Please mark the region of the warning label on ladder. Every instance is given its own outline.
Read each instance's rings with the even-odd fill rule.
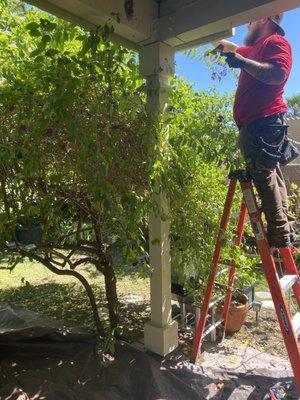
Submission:
[[[253,230],[257,240],[263,240],[265,238],[262,226],[260,222],[258,220],[257,222],[253,221],[252,224]]]
[[[282,320],[285,330],[288,335],[290,334],[290,328],[289,326],[287,317],[285,313],[284,308],[281,303],[279,306],[280,313]]]
[[[243,192],[244,198],[246,202],[249,214],[253,213],[257,211],[257,209],[253,195],[251,189],[245,189]]]

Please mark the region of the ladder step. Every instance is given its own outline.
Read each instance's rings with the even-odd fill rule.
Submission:
[[[297,312],[294,317],[293,316],[292,322],[296,337],[299,337],[300,333],[300,312]]]
[[[209,309],[215,306],[223,301],[224,301],[224,300],[226,296],[225,295],[223,296],[222,297],[215,300],[209,303]]]
[[[228,273],[228,270],[231,266],[228,265],[227,267],[222,269],[217,272],[217,277],[224,275],[226,273]]]
[[[285,292],[289,290],[298,280],[298,276],[296,275],[285,275],[280,279],[280,283],[283,291]]]
[[[220,320],[216,322],[210,326],[205,330],[203,334],[203,338],[210,334],[213,331],[224,322],[222,321],[224,320]]]

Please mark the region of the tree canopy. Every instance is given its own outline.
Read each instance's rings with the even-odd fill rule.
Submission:
[[[288,111],[287,114],[288,117],[300,117],[300,94],[295,94],[287,98]]]
[[[107,26],[99,27],[96,32],[88,32],[33,8],[26,8],[22,2],[0,0],[0,60],[1,64],[0,115],[1,128],[0,141],[0,247],[8,258],[8,268],[14,268],[25,256],[35,259],[55,273],[76,276],[84,286],[90,299],[99,333],[105,335],[105,328],[97,313],[97,302],[86,279],[76,271],[76,267],[88,263],[94,265],[96,271],[104,275],[111,328],[115,329],[118,324],[118,305],[113,253],[117,247],[123,254],[123,262],[130,263],[148,252],[147,216],[152,205],[153,181],[159,182],[170,198],[171,212],[162,218],[170,218],[173,262],[186,274],[200,274],[204,280],[208,274],[215,236],[226,193],[226,175],[230,167],[240,162],[236,144],[237,132],[231,120],[232,97],[228,95],[221,96],[214,90],[196,92],[192,86],[183,80],[173,79],[169,106],[160,120],[155,122],[146,112],[145,82],[140,78],[136,54],[109,41],[111,28]],[[33,247],[26,247],[20,238],[20,231],[25,229],[30,232],[40,229],[42,237]]]

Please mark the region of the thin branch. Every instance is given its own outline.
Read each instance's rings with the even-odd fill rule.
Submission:
[[[79,211],[79,218],[77,226],[76,234],[76,238],[77,244],[80,244],[81,242],[82,224],[82,214],[80,208]]]
[[[50,254],[47,254],[47,259],[48,257],[50,261],[56,265],[62,268],[64,268],[66,265],[66,261],[60,262],[54,258],[53,257],[52,253],[48,253]]]
[[[47,253],[52,254],[64,260],[65,264],[62,264],[62,266],[65,266],[67,263],[71,269],[73,268],[73,264],[69,258],[61,253],[54,249],[48,248],[46,248],[45,251]]]
[[[73,265],[72,269],[74,269],[80,265],[88,263],[93,263],[94,265],[94,262],[93,258],[89,257],[88,257],[81,259],[74,262],[73,261]]]
[[[5,178],[4,178],[2,179],[1,180],[1,190],[3,194],[3,201],[5,212],[9,218],[10,215],[10,211],[9,204],[8,200],[7,195],[5,184]]]
[[[64,243],[67,238],[71,236],[76,235],[76,238],[79,232],[80,233],[93,230],[92,226],[91,228],[84,228],[82,229],[78,232],[78,230],[71,232],[61,237],[61,243]]]
[[[52,272],[58,275],[67,276],[71,276],[79,280],[84,287],[88,296],[92,310],[96,327],[98,332],[101,337],[105,337],[106,336],[104,327],[101,321],[99,316],[98,311],[96,300],[92,289],[88,282],[81,274],[76,271],[70,270],[61,270],[57,268],[47,259],[40,256],[35,253],[29,253],[25,251],[19,250],[20,254],[27,257],[31,257],[42,264]]]

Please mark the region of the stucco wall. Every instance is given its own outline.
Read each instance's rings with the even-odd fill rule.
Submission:
[[[292,118],[294,119],[289,119],[288,118],[287,123],[289,126],[289,135],[291,138],[300,142],[300,118]]]
[[[285,178],[288,190],[290,192],[291,183],[295,183],[296,184],[300,187],[300,157],[294,161],[294,162],[282,168],[283,173]],[[294,118],[296,119],[291,119],[287,122],[289,126],[289,137],[297,141],[298,142],[300,142],[300,118]],[[300,196],[298,199],[298,205],[297,209],[300,210]],[[297,148],[300,149],[300,145],[296,145]]]
[[[296,183],[300,188],[300,157],[297,159],[292,163],[282,168],[288,187],[292,183]],[[296,118],[294,119],[290,119],[286,122],[289,126],[289,134],[290,138],[296,140],[294,141],[300,142],[300,118]],[[300,149],[300,145],[296,145],[297,148]]]

